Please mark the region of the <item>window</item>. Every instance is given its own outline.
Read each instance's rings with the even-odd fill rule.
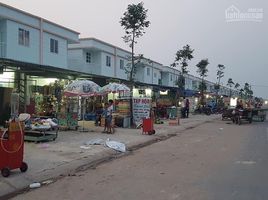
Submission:
[[[170,75],[170,81],[174,80],[173,79],[173,75],[171,73]]]
[[[157,77],[157,73],[155,71],[154,76],[155,79]]]
[[[150,68],[147,68],[147,76],[150,76]]]
[[[91,63],[91,53],[87,52],[86,53],[86,63]]]
[[[50,52],[54,53],[58,53],[58,40],[52,39],[50,39]]]
[[[29,31],[25,30],[21,28],[19,28],[18,33],[19,34],[18,37],[18,41],[19,45],[28,46],[29,46],[30,39],[30,35]]]
[[[124,69],[124,60],[120,59],[120,69]]]
[[[111,57],[110,56],[106,56],[106,66],[110,67],[111,65]]]

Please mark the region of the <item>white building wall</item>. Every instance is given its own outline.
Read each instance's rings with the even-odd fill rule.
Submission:
[[[101,75],[101,54],[102,53],[93,51],[80,49],[72,49],[68,50],[68,69],[76,71],[90,74]],[[91,62],[89,63],[86,62],[86,54],[88,51],[91,55]]]
[[[83,68],[84,68],[83,63],[83,50],[81,49],[71,49],[69,50],[68,51],[68,69],[72,70],[77,71],[85,72]]]
[[[77,43],[78,41],[78,34],[80,34],[69,29],[53,23],[45,20],[42,20],[43,24],[42,24],[44,32],[52,34],[56,36],[58,36],[65,39],[69,41],[69,43]]]
[[[51,34],[45,33],[44,32],[43,39],[43,65],[55,66],[56,67],[67,69],[67,42],[66,40]],[[58,41],[58,53],[56,53],[50,52],[50,39],[54,39]]]
[[[152,81],[153,84],[158,85],[159,83],[159,79],[161,79],[161,71],[158,69],[154,68],[153,71],[153,83]]]
[[[169,73],[167,72],[162,72],[161,75],[161,81],[163,86],[168,86],[169,84]]]
[[[117,63],[116,68],[116,78],[118,78],[126,80],[128,79],[128,76],[125,69],[127,67],[128,61],[126,58],[121,57],[117,56],[116,59],[116,65]],[[122,68],[124,69],[120,68],[120,60],[123,60],[124,64],[124,68]]]
[[[153,74],[153,68],[151,66],[145,65],[144,72],[144,81],[143,82],[148,84],[152,84]]]
[[[67,68],[67,43],[77,42],[79,33],[41,18],[4,4],[0,3],[0,20],[1,18],[0,27],[1,36],[0,45],[1,49],[0,56],[6,58],[19,61],[33,63],[33,64],[48,65],[55,67],[63,68]],[[19,27],[29,32],[29,46],[19,45]],[[58,39],[58,54],[54,54],[50,52],[50,38]],[[4,43],[4,50],[3,48]]]
[[[111,54],[106,53],[102,52],[101,55],[101,75],[113,78],[115,77],[114,74],[114,56]],[[111,59],[111,66],[106,66],[106,56],[109,56]]]
[[[27,24],[34,27],[38,27],[39,25],[39,19],[34,16],[20,10],[14,8],[10,6],[0,3],[0,16],[2,17],[4,16],[6,18],[13,19],[21,23]]]
[[[6,56],[6,49],[7,33],[7,29],[6,20],[0,20],[0,57],[1,57],[5,58]]]
[[[101,72],[101,54],[100,52],[90,51],[83,50],[85,51],[80,50],[82,51],[82,66],[83,66],[81,71],[85,72],[86,73],[94,74],[98,75],[102,75]],[[91,62],[89,63],[86,62],[86,53],[89,52],[91,55]]]
[[[31,27],[25,25],[19,24],[15,22],[7,20],[7,28],[6,53],[6,58],[37,64],[39,64],[39,48],[40,44],[39,37],[39,32],[38,30]],[[28,46],[19,45],[19,37],[18,39],[19,33],[19,28],[29,31],[30,36],[29,37],[30,41]]]
[[[146,67],[145,67],[141,65],[139,66],[137,66],[136,72],[134,76],[135,81],[140,82],[144,83],[142,82],[144,82],[144,78],[146,71]]]

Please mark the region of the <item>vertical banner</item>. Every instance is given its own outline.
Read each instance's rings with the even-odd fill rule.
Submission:
[[[148,118],[150,117],[151,101],[152,101],[151,98],[133,98],[133,120],[136,125],[137,125],[141,123],[143,118]]]

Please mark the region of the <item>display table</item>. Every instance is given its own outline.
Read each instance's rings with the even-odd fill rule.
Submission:
[[[38,143],[37,142],[51,141],[56,139],[58,135],[58,127],[52,127],[49,125],[37,125],[33,124],[29,126],[31,127],[25,130],[24,140]]]

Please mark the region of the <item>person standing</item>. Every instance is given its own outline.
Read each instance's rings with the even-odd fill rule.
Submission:
[[[109,100],[107,111],[107,116],[106,121],[107,119],[107,133],[109,134],[111,134],[115,131],[113,130],[112,132],[113,126],[112,121],[113,105],[113,100]]]
[[[187,119],[189,117],[189,113],[190,105],[189,99],[186,99],[185,106],[185,115]]]
[[[108,132],[107,118],[109,104],[107,102],[106,104],[105,102],[104,107],[102,114],[102,118],[103,116],[105,118],[104,129],[102,132],[102,133],[106,133],[107,130]]]

